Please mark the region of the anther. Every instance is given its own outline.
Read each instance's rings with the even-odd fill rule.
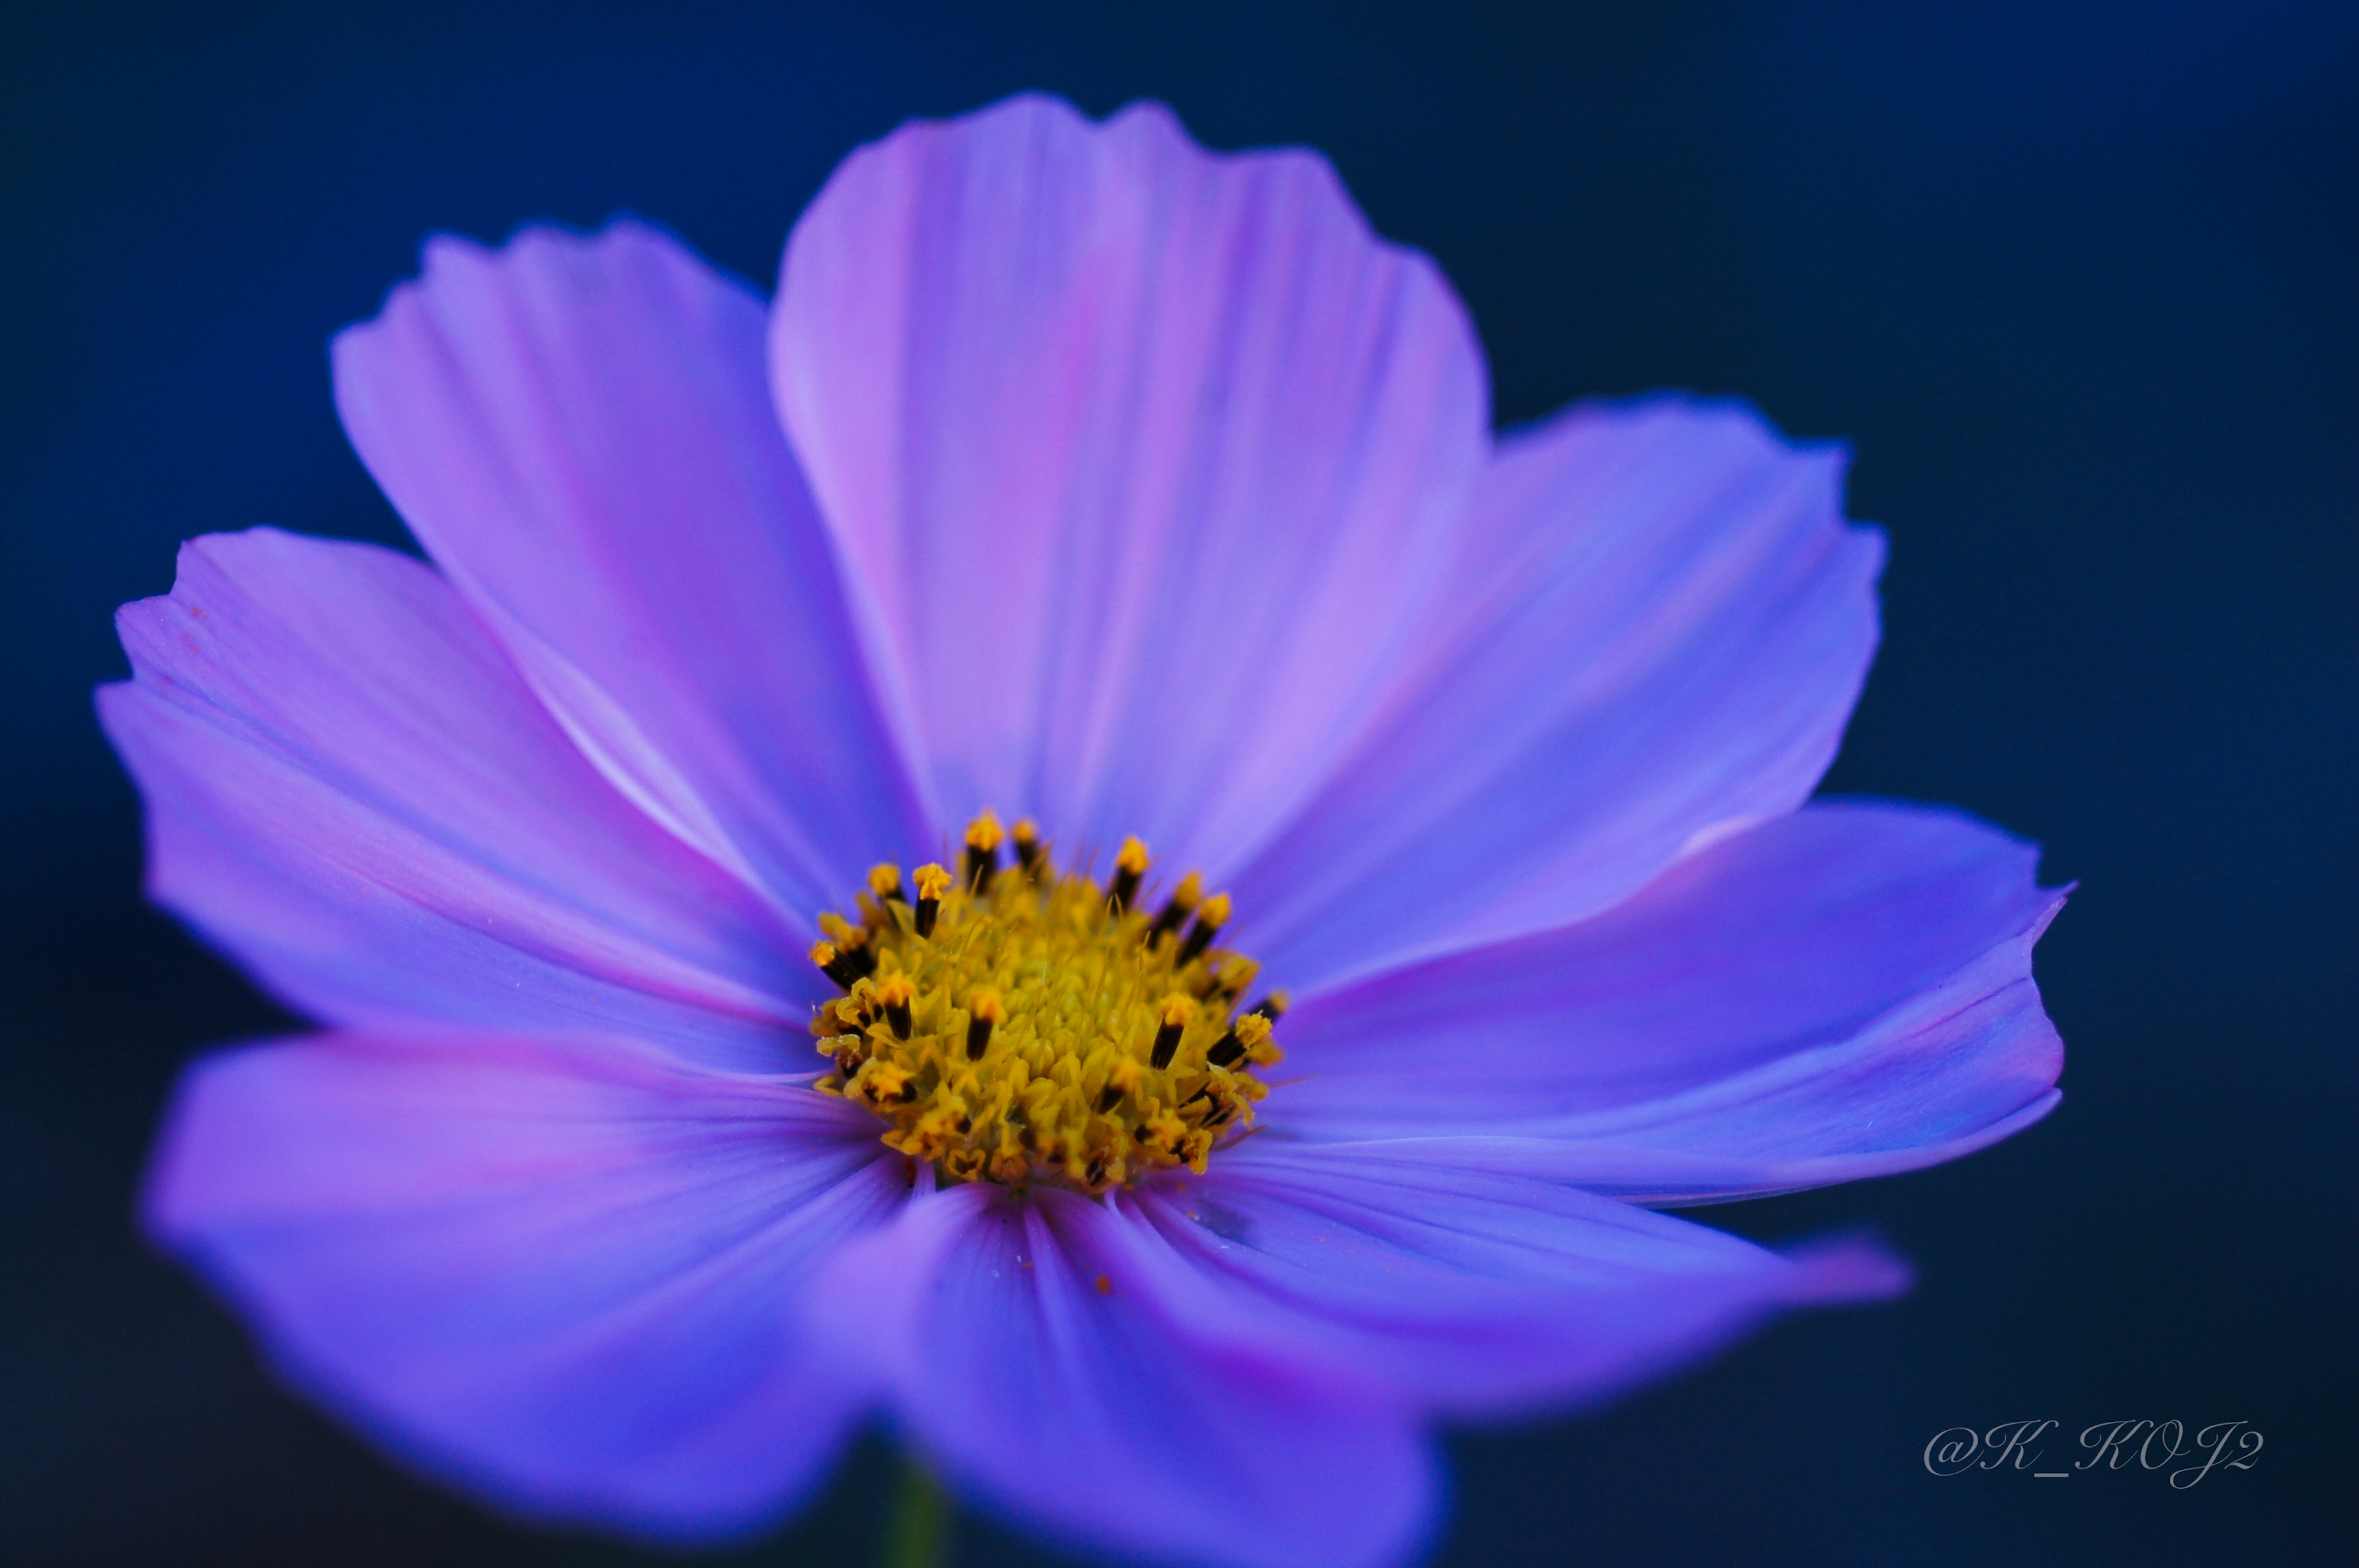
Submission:
[[[1029,816],[1017,819],[1011,831],[1012,843],[1020,867],[1037,881],[1043,868],[1041,861],[1041,846],[1036,823]]]
[[[1212,976],[1202,994],[1218,1006],[1234,1002],[1258,974],[1258,965],[1251,958],[1231,957],[1223,964],[1218,972]]]
[[[1177,967],[1182,968],[1201,957],[1231,915],[1231,900],[1226,893],[1215,895],[1202,903],[1175,960]]]
[[[810,960],[831,979],[847,991],[875,967],[875,954],[864,946],[842,948],[828,941],[820,941],[810,951]]]
[[[970,1020],[966,1042],[966,1056],[971,1061],[978,1061],[985,1054],[995,1026],[1004,1016],[1004,1005],[1001,994],[995,987],[979,987],[969,999]]]
[[[915,990],[907,976],[897,973],[886,978],[877,988],[878,1000],[884,1008],[886,1020],[897,1039],[907,1041],[910,1036],[913,1022],[911,1005]]]
[[[1135,836],[1124,839],[1116,857],[1116,872],[1107,890],[1108,902],[1115,914],[1125,913],[1136,897],[1141,880],[1148,865],[1148,853],[1143,842]]]
[[[988,891],[991,878],[997,867],[997,849],[1004,835],[995,814],[987,808],[972,821],[966,829],[963,866],[964,883],[970,892],[982,892]]]
[[[949,889],[951,879],[945,869],[939,864],[931,863],[918,868],[913,876],[919,897],[914,908],[913,932],[919,937],[930,937],[940,913],[941,896]]]
[[[867,879],[869,887],[880,903],[906,903],[899,867],[888,862],[877,864],[870,870]]]
[[[1277,990],[1263,998],[1248,1010],[1249,1013],[1262,1016],[1274,1023],[1283,1017],[1290,1000],[1285,990]]]
[[[1165,1000],[1160,1011],[1160,1023],[1150,1052],[1150,1064],[1158,1072],[1169,1068],[1175,1054],[1186,1025],[1195,1008],[1193,1000],[1182,995],[1174,995]]]
[[[1147,945],[1151,950],[1166,938],[1175,934],[1201,901],[1202,879],[1200,872],[1191,871],[1176,888],[1153,924],[1147,937]]]
[[[1097,1098],[1095,1108],[1102,1115],[1112,1111],[1121,1101],[1125,1094],[1143,1082],[1146,1075],[1135,1060],[1125,1055],[1117,1057],[1109,1069],[1107,1079]]]
[[[1271,1035],[1271,1023],[1266,1018],[1256,1013],[1246,1013],[1207,1052],[1207,1061],[1215,1066],[1231,1067],[1265,1044]]]

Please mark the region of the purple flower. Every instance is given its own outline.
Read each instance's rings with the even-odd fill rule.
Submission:
[[[429,245],[423,276],[335,344],[336,398],[353,442],[433,560],[263,530],[186,546],[173,592],[121,613],[136,679],[101,691],[103,719],[147,796],[152,892],[327,1033],[211,1057],[181,1087],[147,1191],[147,1224],[244,1311],[285,1375],[408,1461],[522,1512],[694,1540],[755,1530],[807,1498],[853,1426],[880,1412],[965,1494],[1070,1543],[1164,1561],[1375,1565],[1412,1552],[1437,1513],[1431,1426],[1589,1403],[1707,1353],[1779,1307],[1887,1295],[1902,1271],[1864,1243],[1779,1254],[1651,1210],[1922,1167],[1999,1140],[2052,1108],[2061,1052],[2030,978],[2031,946],[2058,906],[2027,846],[1947,810],[1806,801],[1834,751],[1875,644],[1880,536],[1841,519],[1842,453],[1785,444],[1744,407],[1672,396],[1584,406],[1495,439],[1471,323],[1428,259],[1379,242],[1314,155],[1208,156],[1155,105],[1096,124],[1032,96],[951,123],[913,124],[848,159],[795,229],[770,305],[645,226]]]

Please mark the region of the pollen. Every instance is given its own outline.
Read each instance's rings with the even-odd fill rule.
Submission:
[[[875,866],[857,903],[859,922],[823,913],[811,960],[843,993],[816,1009],[810,1029],[831,1067],[816,1087],[864,1107],[884,1120],[883,1143],[952,1181],[1057,1185],[1095,1195],[1181,1165],[1201,1174],[1219,1145],[1244,1135],[1268,1087],[1255,1073],[1282,1059],[1273,1033],[1285,1003],[1278,994],[1240,1010],[1258,966],[1216,942],[1232,912],[1226,894],[1204,895],[1201,877],[1190,871],[1158,906],[1146,895],[1151,859],[1139,839],[1125,840],[1106,880],[1056,866],[1052,849],[1027,818],[1007,834],[987,811],[966,829],[957,877],[929,863],[905,879],[897,865]],[[1015,863],[1002,864],[1000,845],[1012,839]]]

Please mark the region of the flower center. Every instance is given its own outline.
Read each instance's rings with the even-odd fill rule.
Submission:
[[[935,864],[918,868],[908,890],[893,864],[873,869],[857,925],[828,912],[811,959],[846,992],[816,1009],[811,1028],[834,1069],[816,1087],[864,1106],[892,1124],[882,1141],[955,1181],[1049,1182],[1095,1194],[1155,1170],[1184,1165],[1201,1173],[1214,1145],[1247,1126],[1268,1087],[1252,1074],[1281,1059],[1271,1028],[1286,1006],[1282,992],[1236,1011],[1258,966],[1214,943],[1231,911],[1226,894],[1203,898],[1201,876],[1190,871],[1152,914],[1141,896],[1149,857],[1137,838],[1125,840],[1104,883],[1083,870],[1059,871],[1028,819],[1006,836],[988,810],[969,826],[958,876]],[[1000,864],[1002,838],[1012,838],[1015,864]]]

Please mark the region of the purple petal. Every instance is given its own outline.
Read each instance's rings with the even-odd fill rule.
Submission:
[[[1883,558],[1880,535],[1843,524],[1839,450],[1791,448],[1739,406],[1665,398],[1580,407],[1502,443],[1471,521],[1451,597],[1461,614],[1365,739],[1277,843],[1237,880],[1238,939],[1286,983],[1305,990],[1430,953],[1558,925],[1609,907],[1700,841],[1798,806],[1831,761],[1877,640],[1874,582]]]
[[[447,238],[428,246],[423,278],[397,289],[377,319],[345,331],[335,342],[336,400],[356,449],[419,538],[493,624],[550,709],[616,785],[685,839],[770,892],[799,921],[848,896],[870,863],[929,845],[859,657],[827,540],[766,395],[762,304],[664,235],[625,222],[591,238],[530,229],[497,253]]]
[[[1217,1154],[1206,1179],[1153,1184],[1124,1200],[1169,1248],[1165,1265],[1139,1248],[1138,1268],[1154,1271],[1171,1307],[1200,1337],[1342,1365],[1432,1411],[1460,1418],[1523,1414],[1593,1402],[1717,1349],[1767,1314],[1792,1306],[1885,1298],[1907,1287],[1906,1269],[1870,1243],[1832,1243],[1783,1257],[1731,1236],[1553,1183],[1261,1138]]]
[[[1612,912],[1575,925],[1387,974],[1305,1004],[1286,1019],[1287,1074],[1304,1078],[1272,1096],[1264,1118],[1292,1135],[1325,1141],[1423,1140],[1423,1159],[1542,1173],[1647,1202],[1689,1202],[1813,1185],[1932,1164],[2004,1137],[2052,1108],[2062,1050],[2031,979],[2031,947],[2064,896],[2035,885],[2036,849],[1956,813],[1856,802],[1812,806],[1701,849]]]
[[[856,1380],[811,1348],[795,1305],[812,1270],[844,1240],[875,1227],[907,1194],[897,1158],[883,1157],[868,1118],[804,1089],[755,1080],[699,1077],[618,1054],[485,1036],[394,1041],[340,1036],[229,1053],[201,1063],[183,1083],[148,1181],[148,1228],[240,1306],[286,1375],[410,1462],[528,1515],[591,1520],[677,1540],[742,1534],[786,1512],[820,1481],[866,1397]]]
[[[1487,445],[1485,376],[1466,316],[1429,260],[1376,241],[1326,162],[1306,151],[1210,156],[1159,105],[1139,104],[1096,126],[1060,102],[1028,95],[953,122],[913,124],[848,158],[793,232],[773,320],[778,406],[864,592],[873,641],[895,673],[938,809],[953,819],[984,805],[1034,814],[1070,848],[1103,849],[1136,832],[1169,860],[1222,872],[1276,826],[1332,764],[1430,617]]]
[[[125,606],[118,623],[137,678],[100,693],[102,718],[147,795],[150,889],[299,1009],[342,1024],[434,1020],[498,1028],[596,1028],[659,1042],[704,1059],[778,1066],[816,984],[789,932],[752,891],[654,825],[589,767],[447,582],[421,562],[378,548],[262,531],[200,539],[184,546],[173,594]]]
[[[1320,1368],[1239,1340],[1217,1346],[1192,1340],[1150,1271],[1132,1266],[1137,1220],[1071,1194],[1039,1190],[1027,1202],[978,1184],[952,1189],[911,1204],[898,1226],[840,1253],[818,1291],[840,1355],[884,1371],[908,1433],[957,1485],[1049,1536],[1122,1558],[1266,1568],[1313,1563],[1342,1568],[1397,1563],[1412,1552],[1435,1512],[1433,1462],[1408,1411]]]

